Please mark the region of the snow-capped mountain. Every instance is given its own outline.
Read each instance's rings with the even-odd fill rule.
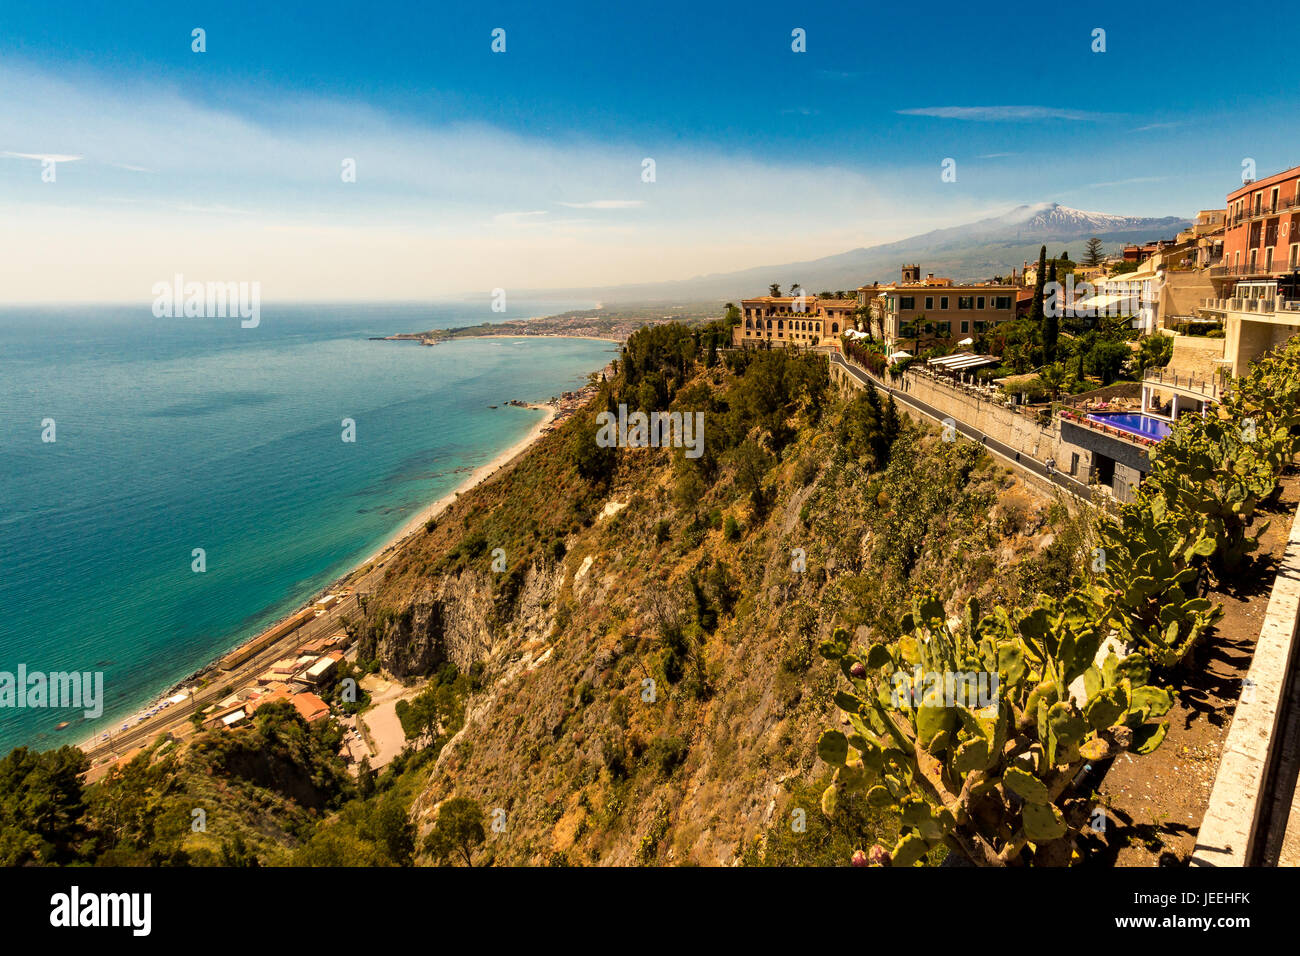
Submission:
[[[1036,261],[1040,245],[1047,244],[1053,257],[1065,251],[1081,257],[1086,239],[1099,237],[1107,254],[1119,250],[1126,244],[1173,237],[1191,224],[1179,217],[1145,218],[1079,210],[1054,202],[1019,205],[1004,214],[887,243],[802,262],[767,265],[738,272],[701,276],[685,280],[567,292],[593,294],[606,301],[693,301],[741,298],[762,294],[771,281],[784,285],[795,279],[807,289],[850,289],[875,281],[897,280],[903,263],[920,263],[923,274],[932,273],[964,282],[1008,275],[1027,261]]]
[[[1054,202],[1019,206],[996,220],[1009,226],[1016,226],[1024,233],[1034,232],[1054,238],[1087,237],[1144,228],[1155,222],[1182,222],[1171,217],[1166,220],[1155,220],[1079,210]]]

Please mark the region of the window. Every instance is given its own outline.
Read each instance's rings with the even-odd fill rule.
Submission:
[[[969,321],[963,320],[960,324],[960,331],[964,334],[969,332]]]
[[[904,310],[911,310],[915,308],[915,297],[911,296],[904,296],[899,299],[900,308]]]
[[[1011,296],[998,296],[994,298],[994,310],[1011,310]],[[980,323],[977,323],[977,329],[978,327]]]
[[[940,310],[949,310],[949,297],[944,296],[940,298]]]
[[[958,296],[958,310],[968,310],[974,308],[974,296]]]
[[[1300,243],[1293,243],[1290,247],[1289,265],[1288,268],[1294,270],[1300,267]]]
[[[986,301],[984,296],[978,296],[977,299],[977,303],[976,308],[981,311],[985,309],[985,301]]]
[[[1265,249],[1265,262],[1264,271],[1271,272],[1273,266],[1274,248],[1271,246]]]
[[[1276,212],[1278,207],[1279,195],[1279,187],[1275,187],[1271,190],[1270,201],[1270,212]]]
[[[935,324],[935,332],[937,335],[945,337],[950,336],[951,332],[951,322],[940,322]]]
[[[925,310],[932,310],[934,307],[934,301],[933,297],[925,297]]]
[[[976,333],[981,333],[985,331],[987,327],[988,323],[981,321],[974,321],[974,328]]]

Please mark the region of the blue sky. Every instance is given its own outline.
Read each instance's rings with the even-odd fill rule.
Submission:
[[[1054,200],[1079,208],[1130,215],[1187,215],[1222,202],[1248,156],[1263,174],[1299,163],[1287,56],[1246,55],[1235,70],[1223,60],[1224,42],[1240,32],[1240,16],[1223,4],[1182,4],[1175,14],[1118,4],[892,5],[749,3],[726,9],[700,3],[609,4],[463,3],[361,5],[322,3],[72,4],[6,9],[0,22],[0,211],[10,227],[0,234],[0,275],[11,299],[129,299],[169,274],[262,281],[266,298],[422,298],[494,288],[593,285],[672,278],[824,255],[1001,212],[1018,203]],[[506,29],[506,53],[491,53],[491,30]],[[190,51],[194,27],[206,30],[206,53]],[[790,50],[794,28],[806,30],[807,53]],[[643,158],[656,159],[656,182],[641,182]],[[1106,29],[1106,53],[1092,53],[1092,30]],[[55,182],[41,181],[42,158],[55,157]],[[957,161],[956,183],[939,179],[946,157]],[[340,165],[354,158],[358,181],[342,183]]]

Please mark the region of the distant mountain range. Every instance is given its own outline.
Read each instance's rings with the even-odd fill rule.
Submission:
[[[565,290],[566,294],[595,296],[607,304],[623,302],[694,302],[713,299],[733,300],[765,294],[770,283],[777,282],[784,290],[797,281],[807,292],[854,289],[865,283],[896,280],[904,263],[920,263],[922,275],[932,273],[962,282],[1009,275],[1013,267],[1019,269],[1025,260],[1036,261],[1040,245],[1047,244],[1052,257],[1066,251],[1078,260],[1083,254],[1085,241],[1094,236],[1102,239],[1107,252],[1116,251],[1125,244],[1172,237],[1191,223],[1178,217],[1150,218],[1132,217],[1077,210],[1054,202],[1017,206],[1004,215],[808,261],[766,265],[735,272],[705,275],[681,280],[580,290]]]

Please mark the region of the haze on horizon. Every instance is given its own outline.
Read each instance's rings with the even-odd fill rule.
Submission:
[[[1142,45],[1142,26],[1118,8],[1052,14],[1059,45],[1050,58],[1019,55],[1006,26],[1043,12],[1029,3],[988,15],[939,7],[920,34],[911,11],[859,12],[760,3],[742,20],[673,2],[627,12],[594,6],[584,15],[511,3],[485,13],[470,4],[386,9],[386,17],[358,24],[359,9],[334,3],[276,11],[242,2],[161,17],[85,6],[54,30],[40,11],[13,11],[0,47],[0,279],[4,303],[148,301],[152,285],[180,273],[192,281],[260,281],[263,300],[414,300],[514,289],[558,289],[668,280],[819,257],[1005,213],[1018,204],[1054,200],[1080,209],[1130,216],[1189,216],[1220,204],[1249,156],[1264,175],[1296,162],[1272,91],[1289,88],[1282,63],[1261,62],[1248,87],[1229,76],[1194,91],[1172,88],[1158,105],[1132,96],[1131,77],[1182,71],[1175,50],[1215,47],[1232,14],[1209,7],[1168,26],[1175,35],[1157,51]],[[898,48],[845,40],[893,30],[915,37]],[[1107,27],[1107,53],[1090,52],[1092,27]],[[506,53],[490,51],[495,27],[506,29]],[[790,50],[795,27],[806,30],[807,53]],[[190,50],[195,26],[205,29],[206,53]],[[957,181],[941,182],[941,163],[955,158]],[[646,157],[655,160],[655,182],[641,180]],[[343,182],[343,163],[355,159],[356,182]],[[56,181],[41,181],[50,160]]]

